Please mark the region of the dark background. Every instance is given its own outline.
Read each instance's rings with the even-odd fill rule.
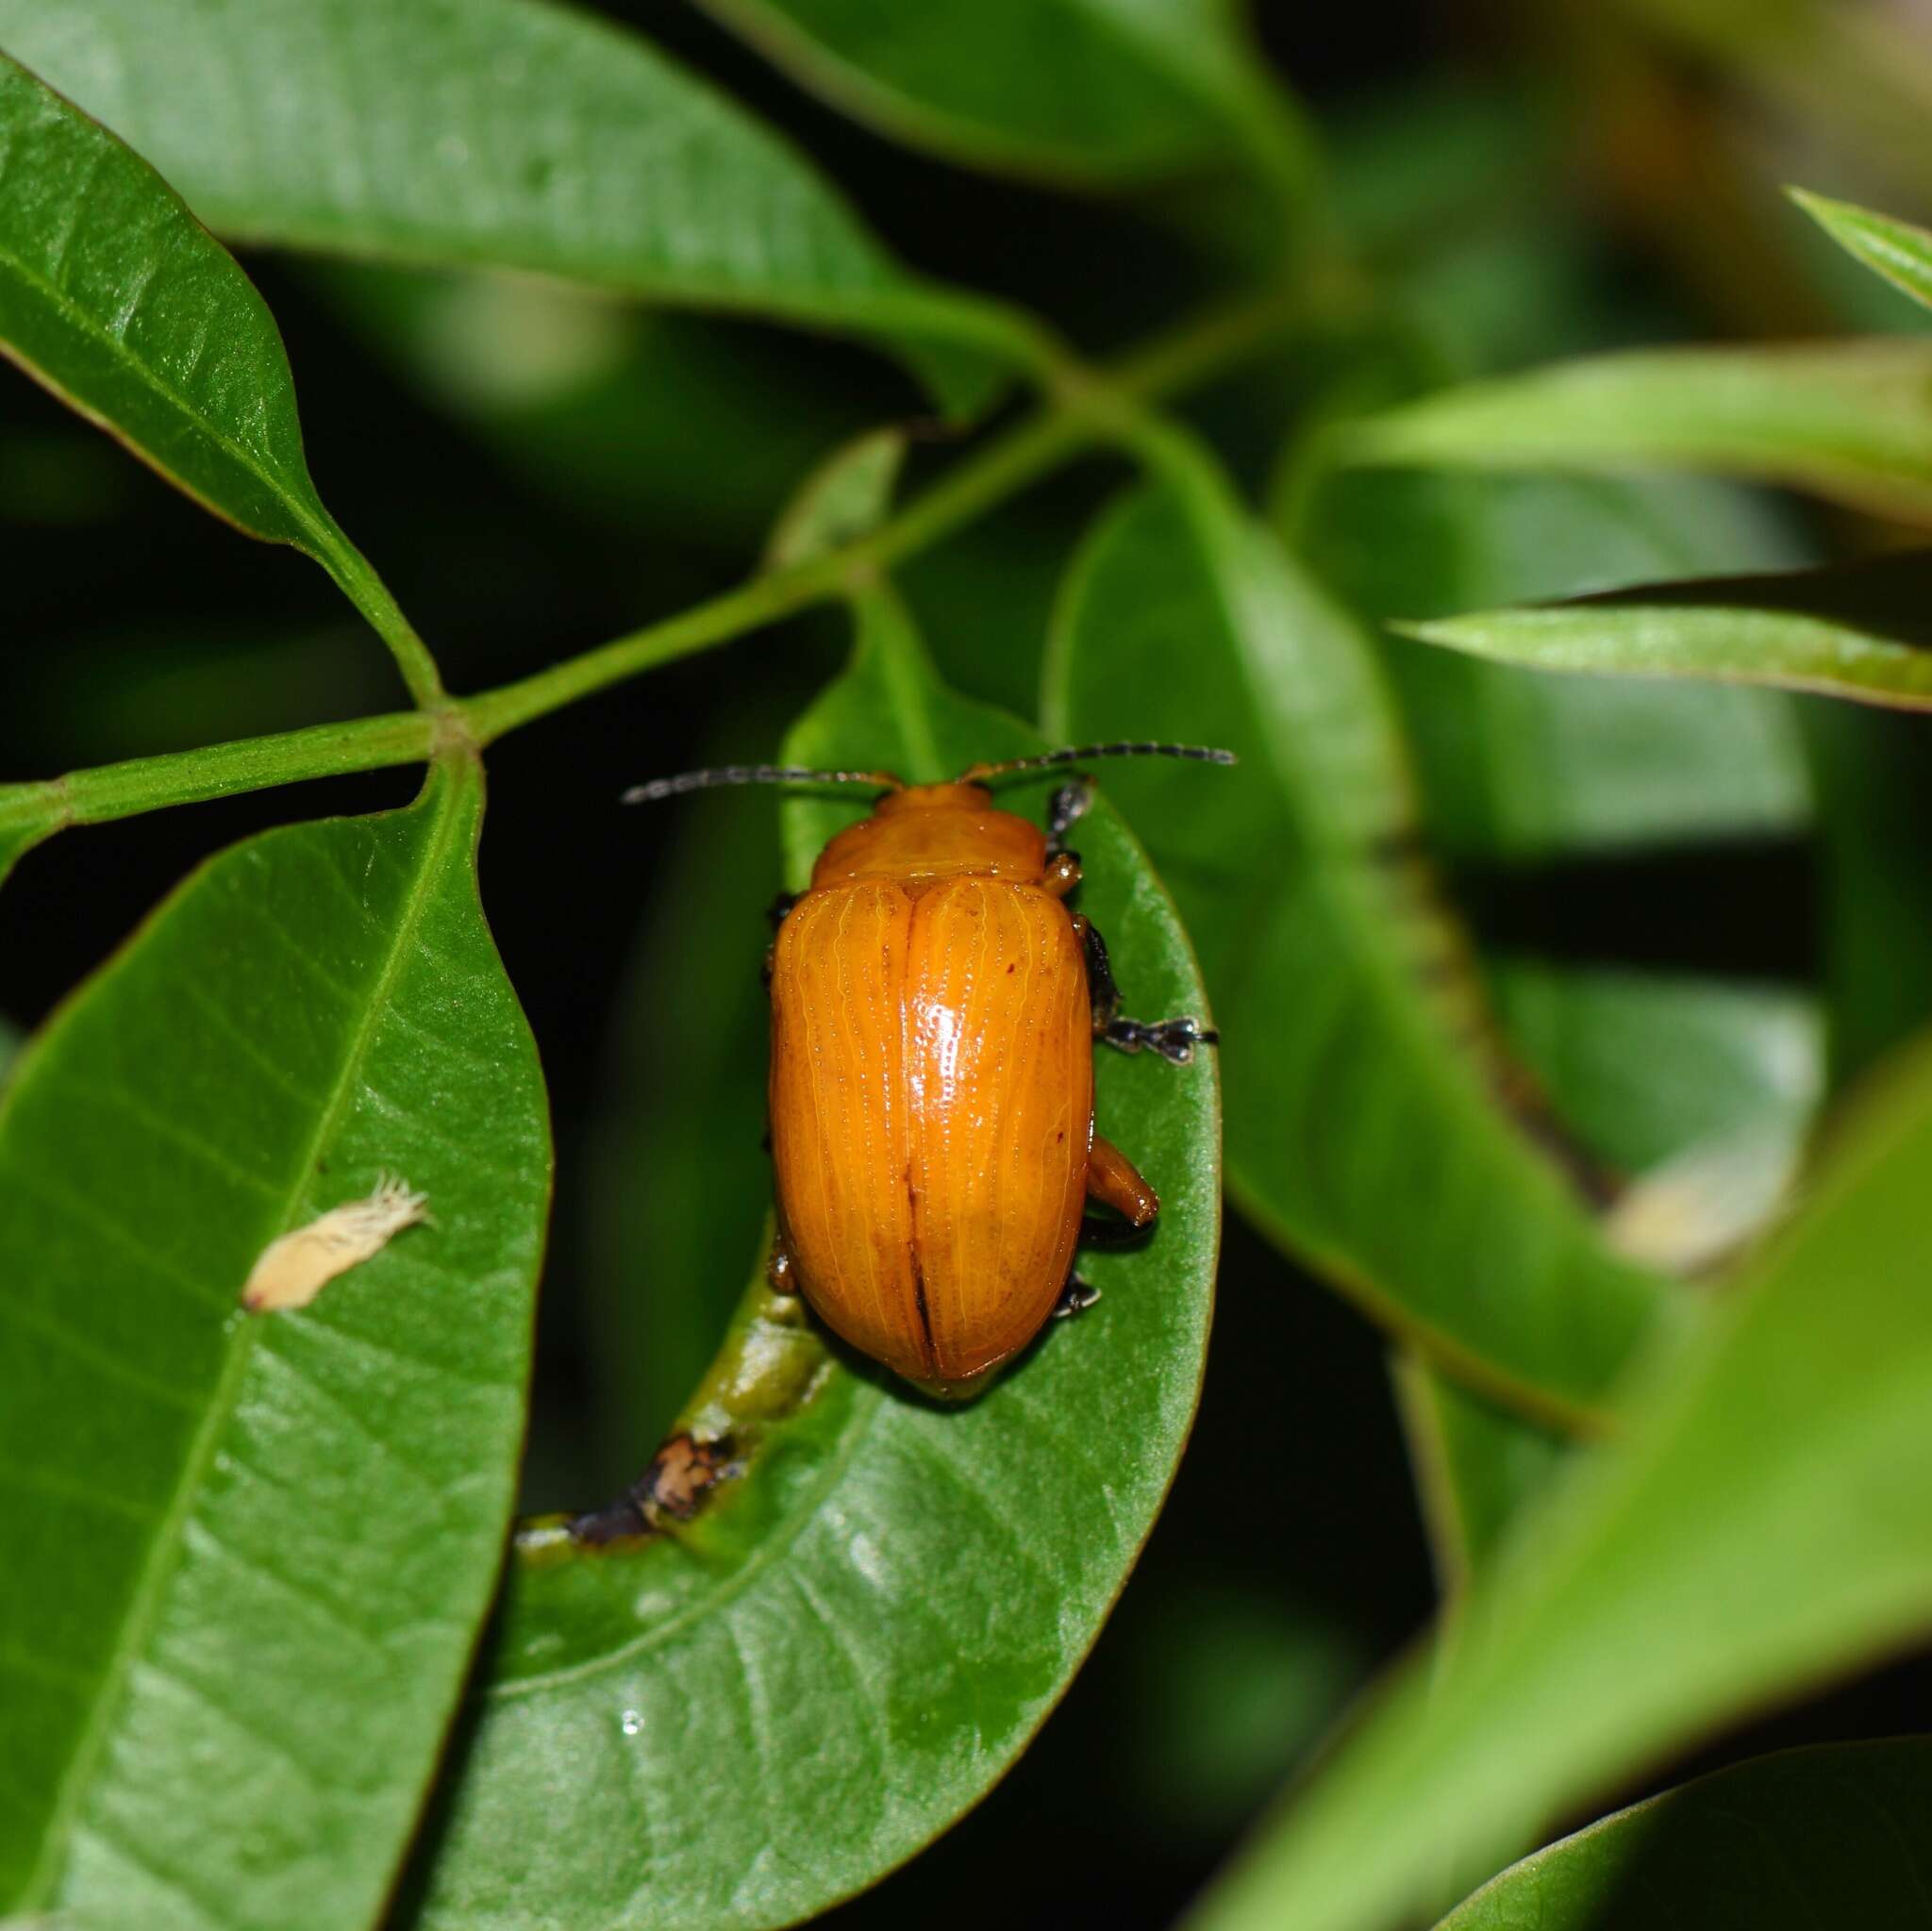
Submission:
[[[1231,1219],[1201,1423],[1167,1510],[1120,1610],[1041,1740],[987,1803],[937,1847],[841,1913],[853,1926],[966,1922],[992,1909],[1009,1925],[1167,1923],[1368,1674],[1423,1625],[1435,1590],[1376,1331]],[[675,324],[613,357],[615,403],[517,402],[434,380],[415,321],[437,283],[247,257],[289,342],[317,485],[425,634],[459,691],[533,670],[740,580],[789,490],[842,435],[922,411],[921,398],[878,358],[741,324]],[[755,976],[776,855],[698,888],[709,848],[758,851],[771,799],[703,800],[646,814],[616,808],[626,782],[705,760],[762,757],[841,658],[840,625],[815,619],[671,668],[518,733],[492,751],[483,882],[494,931],[542,1047],[560,1165],[527,1493],[534,1507],[593,1501],[636,1471],[664,1418],[659,1389],[627,1399],[609,1337],[637,1323],[611,1297],[667,1295],[693,1257],[610,1253],[626,1178],[610,1150],[652,1062],[617,1050],[667,1024],[728,1025],[712,1091],[680,1090],[693,1118],[757,1119],[757,1003],[659,1014],[662,949],[723,938]],[[0,543],[11,638],[0,660],[0,773],[10,779],[397,706],[402,698],[383,652],[305,558],[234,536],[10,373],[0,380]],[[1445,97],[1477,104],[1500,187],[1471,221],[1556,260],[1535,315],[1502,314],[1541,355],[1629,338],[1849,325],[1805,270],[1716,288],[1661,241],[1644,147],[1606,106],[1597,71],[1556,48],[1534,8],[1368,0],[1354,8],[1266,7],[1260,23],[1272,59],[1324,122],[1402,125]],[[889,147],[806,99],[686,8],[607,5],[708,72],[810,150],[901,255],[929,272],[1023,300],[1100,351],[1177,315],[1214,272],[1158,216],[977,177]],[[1794,839],[1587,866],[1465,870],[1452,881],[1486,940],[1520,952],[1688,965],[1800,983],[1818,976],[1819,854]],[[268,824],[404,802],[415,774],[394,771],[165,812],[61,837],[25,857],[0,902],[0,1016],[30,1026],[199,858]],[[975,568],[1040,600],[1069,532],[1118,474],[1094,463],[1001,513],[958,565],[923,567],[913,587],[947,675],[974,693],[1024,705],[1037,635],[1000,656],[946,620]],[[1727,1740],[1704,1763],[1779,1743],[1927,1726],[1924,1674],[1901,1669]],[[1767,110],[1706,60],[1665,43],[1642,54],[1644,79],[1693,132],[1711,114],[1759,126]],[[1200,404],[1253,482],[1294,408],[1293,385],[1254,383]],[[715,1253],[750,1255],[764,1201],[725,1159]],[[1786,505],[1794,543],[1842,547],[1840,524]],[[1910,742],[1874,722],[1857,755],[1898,758]],[[691,1324],[717,1320],[743,1272],[733,1261]]]

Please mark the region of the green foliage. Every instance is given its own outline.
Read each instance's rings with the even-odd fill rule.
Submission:
[[[1660,1931],[1666,1926],[1748,1923],[1757,1931],[1805,1931],[1821,1923],[1856,1923],[1872,1931],[1904,1931],[1924,1922],[1924,1893],[1918,1831],[1932,1791],[1932,1745],[1913,1739],[1795,1751],[1746,1761],[1614,1814],[1507,1870],[1442,1921],[1437,1931],[1509,1931],[1529,1923],[1548,1931]]]
[[[1701,579],[1639,589],[1551,608],[1492,610],[1398,627],[1415,638],[1496,661],[1546,670],[1765,685],[1911,709],[1932,707],[1932,633],[1926,615],[1926,591],[1932,575],[1925,554],[1915,552],[1865,564],[1756,578]]]
[[[1256,523],[1214,489],[1147,492],[1115,507],[1076,559],[1058,624],[1046,708],[1050,726],[1069,741],[1130,735],[1154,704],[1176,736],[1236,748],[1243,762],[1228,773],[1149,766],[1123,773],[1118,784],[1180,902],[1229,1040],[1278,1041],[1273,1052],[1229,1055],[1229,1169],[1243,1208],[1419,1345],[1552,1414],[1594,1407],[1661,1305],[1659,1286],[1604,1249],[1557,1170],[1515,1129],[1486,1086],[1483,1061],[1467,1038],[1466,951],[1416,866],[1392,714],[1365,639]],[[1494,1239],[1477,1245],[1459,1231],[1494,1213]]]
[[[1790,483],[1843,502],[1922,524],[1932,516],[1932,344],[1908,340],[1740,350],[1674,349],[1612,355],[1447,391],[1353,427],[1345,447],[1350,459],[1367,463],[1444,464],[1493,470],[1664,468],[1708,471]]]
[[[482,790],[474,767],[441,769],[409,811],[295,825],[233,848],[198,872],[75,996],[20,1061],[0,1108],[0,1307],[9,1386],[0,1457],[16,1574],[35,1579],[0,1596],[0,1743],[12,1797],[0,1826],[0,1902],[84,1923],[326,1926],[365,1922],[380,1906],[421,1802],[494,1577],[511,1501],[549,1182],[547,1132],[534,1049],[480,915],[473,869]],[[407,1231],[301,1311],[244,1315],[237,1300],[268,1241],[372,1190],[387,1174],[427,1194],[434,1223]]]
[[[1212,1056],[1187,1069],[1113,1058],[1097,1067],[1099,1124],[1142,1164],[1164,1199],[1158,1234],[1141,1251],[1082,1258],[1104,1299],[1081,1320],[1054,1329],[983,1397],[962,1407],[929,1402],[821,1342],[755,1278],[734,1336],[682,1425],[727,1429],[750,1466],[691,1529],[603,1552],[526,1542],[485,1662],[483,1702],[413,1923],[477,1927],[577,1915],[616,1925],[764,1925],[792,1922],[867,1884],[945,1827],[1002,1773],[1064,1690],[1124,1581],[1170,1481],[1197,1401],[1219,1231],[1217,1084]],[[896,606],[880,591],[866,599],[855,662],[787,738],[786,760],[830,767],[882,760],[924,779],[1037,745],[1031,732],[940,687]],[[1123,982],[1150,1011],[1201,1010],[1204,996],[1174,914],[1125,825],[1103,803],[1083,825],[1083,907],[1107,932]],[[785,807],[789,882],[797,887],[830,831],[863,807],[799,800]]]
[[[1921,1049],[1863,1118],[1805,1214],[1695,1343],[1655,1368],[1620,1440],[1582,1463],[1518,1528],[1508,1557],[1469,1599],[1455,1640],[1432,1669],[1411,1668],[1331,1767],[1319,1790],[1259,1845],[1199,1915],[1203,1927],[1292,1923],[1315,1931],[1384,1923],[1424,1896],[1440,1857],[1490,1866],[1581,1795],[1788,1684],[1842,1673],[1907,1640],[1932,1612],[1932,1561],[1903,1526],[1932,1504],[1932,1457],[1922,1418],[1932,1392],[1932,1311],[1916,1285],[1924,1177],[1932,1153],[1932,1058]],[[1405,1820],[1398,1837],[1376,1826],[1392,1814]]]
[[[378,579],[324,508],[308,474],[288,358],[269,310],[233,260],[189,214],[178,196],[145,162],[13,61],[0,55],[0,139],[5,144],[8,215],[0,260],[0,348],[69,405],[108,430],[188,494],[252,536],[296,545],[325,566],[382,634],[399,641],[398,655],[418,693],[434,691],[434,674]]]
[[[979,348],[1003,332],[985,304],[934,291],[900,268],[809,165],[712,89],[628,34],[540,0],[432,0],[399,10],[382,0],[275,0],[238,11],[212,0],[92,0],[78,16],[9,0],[0,7],[0,42],[155,161],[205,222],[232,236],[359,257],[530,270],[661,301],[764,314],[900,342],[946,405],[964,409],[984,399],[994,377]],[[204,81],[210,71],[226,76],[216,112]],[[531,88],[541,88],[545,110],[530,112]]]
[[[1298,193],[1309,164],[1304,140],[1278,92],[1260,85],[1229,0],[1049,0],[1042,6],[1006,0],[956,0],[889,17],[861,0],[706,0],[711,10],[814,91],[900,139],[977,165],[1071,182],[1119,183],[1191,171],[1238,158],[1245,149]]]
[[[1801,250],[1932,297],[1932,233],[1846,202],[1778,200],[1728,102],[1653,67],[1673,43],[1797,112],[1809,141],[1915,180],[1926,65],[1811,0],[1635,0],[1549,29],[1550,91],[1496,69],[1370,101],[1325,151],[1232,0],[700,1],[718,24],[648,8],[645,33],[543,0],[0,0],[0,349],[42,385],[0,396],[0,510],[32,525],[8,567],[23,645],[0,670],[0,873],[56,830],[228,799],[212,859],[185,815],[51,848],[7,889],[0,1008],[50,1015],[25,1046],[0,1023],[0,1473],[13,1559],[0,1603],[0,1916],[107,1930],[780,1926],[874,1888],[987,1795],[1074,1694],[1007,1800],[864,1908],[890,1923],[981,1915],[1052,1828],[1070,1889],[1106,1913],[1182,1844],[1186,1887],[1271,1777],[1296,1789],[1201,1908],[1205,1925],[1386,1931],[1468,1896],[1444,1927],[1888,1919],[1924,1777],[1918,1740],[1750,1761],[1614,1815],[1472,1889],[1546,1831],[1739,1719],[1910,1646],[1932,1631],[1932,1320],[1922,1286],[1932,1090],[1931,900],[1923,861],[1925,560],[1743,487],[1771,480],[1910,523],[1932,511],[1932,351],[1922,339],[1765,343],[1851,311]],[[962,1406],[931,1403],[839,1345],[764,1280],[762,908],[865,804],[824,786],[601,812],[625,783],[713,756],[949,777],[976,760],[1113,738],[1229,745],[1241,762],[1110,761],[1074,838],[1129,1013],[1213,1015],[1224,1042],[1188,1066],[1099,1051],[1096,1120],[1163,1195],[1153,1238],[1082,1257],[1104,1297]],[[68,470],[63,402],[229,524],[317,558],[390,645],[413,707],[367,717],[330,632],[175,501]],[[329,495],[511,679],[461,698],[313,488],[278,325],[208,225],[266,246]],[[242,1309],[261,1256],[390,1179],[422,1190],[432,1216],[351,1250],[305,1306]],[[1241,1341],[1216,1352],[1212,1459],[1191,1466],[1115,1649],[1079,1677],[1174,1482],[1204,1383],[1224,1186],[1266,1239],[1229,1247]],[[553,1516],[507,1536],[524,1433],[545,1505],[593,1457],[630,1474],[666,1427],[644,1533],[595,1546]],[[1313,1736],[1417,1616],[1395,1574],[1422,1567],[1407,1480],[1436,1556],[1438,1623],[1311,1762]],[[1284,1255],[1389,1331],[1398,1415],[1349,1394],[1345,1324]],[[420,765],[414,805],[262,806],[267,788]],[[1058,323],[1189,304],[1163,336],[1099,365]],[[486,755],[498,796],[485,876],[509,963],[543,1034],[550,1090],[477,898]],[[567,1194],[541,1352],[531,1345],[556,1108]],[[1809,1165],[1826,1088],[1881,1059],[1874,1092]],[[1000,803],[1041,813],[1059,774],[1008,777]],[[1105,1761],[1057,1756],[1100,1698]],[[1707,301],[1749,341],[1683,348]],[[104,966],[86,966],[182,870],[190,875]],[[1728,916],[1729,868],[1757,866],[1751,921]],[[1574,182],[1612,184],[1617,248]],[[689,1497],[664,1489],[693,1441],[709,1460]],[[1029,410],[970,434],[1016,378]]]

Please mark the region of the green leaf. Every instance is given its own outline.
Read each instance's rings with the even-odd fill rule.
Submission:
[[[1790,191],[1793,200],[1818,222],[1847,252],[1922,305],[1932,308],[1932,231],[1852,204],[1793,189]]]
[[[275,320],[246,276],[145,161],[12,60],[0,54],[0,174],[9,201],[0,245],[0,352],[203,506],[254,537],[292,545],[319,561],[391,645],[417,697],[437,694],[435,669],[381,583],[321,503],[307,470],[291,375]]]
[[[731,1343],[686,1422],[730,1430],[751,1465],[674,1534],[594,1552],[537,1540],[514,1567],[472,1740],[408,1923],[481,1931],[547,1921],[701,1931],[790,1923],[877,1879],[976,1803],[1025,1745],[1090,1647],[1154,1520],[1189,1429],[1202,1370],[1219,1226],[1217,1080],[1211,1056],[1186,1069],[1109,1055],[1098,1068],[1098,1119],[1163,1193],[1161,1229],[1144,1249],[1082,1258],[1105,1297],[1090,1316],[1055,1326],[1038,1348],[971,1405],[940,1407],[823,1347],[757,1284]],[[925,777],[1038,745],[1030,732],[938,685],[895,604],[869,598],[855,664],[791,734],[787,761],[894,767]],[[1174,913],[1130,834],[1103,800],[1082,826],[1083,907],[1106,931],[1124,984],[1141,1011],[1201,1010],[1202,991]],[[830,828],[865,808],[852,798],[784,807],[791,884]]]
[[[1353,424],[1341,447],[1347,459],[1361,463],[1460,466],[1490,470],[1664,468],[1709,471],[1782,482],[1910,522],[1932,520],[1932,341],[1903,339],[1781,348],[1666,349],[1596,357],[1457,388]]]
[[[1108,185],[1170,176],[1244,156],[1297,200],[1307,194],[1311,158],[1306,135],[1268,77],[1231,0],[941,0],[913,9],[882,10],[860,0],[702,0],[703,5],[807,87],[888,136],[975,165],[1071,184]]]
[[[1932,1740],[1907,1738],[1795,1750],[1743,1761],[1630,1806],[1531,1856],[1491,1880],[1436,1927],[1441,1931],[1664,1931],[1671,1926],[1750,1925],[1752,1931],[1813,1931],[1819,1925],[1858,1925],[1862,1931],[1911,1931],[1925,1922],[1927,1876],[1923,1853],[1924,1818],[1932,1807]]]
[[[1932,619],[1926,615],[1932,552],[1910,552],[1869,562],[1756,577],[1694,579],[1684,583],[1644,586],[1550,607],[1483,611],[1427,623],[1394,625],[1403,634],[1488,659],[1542,670],[1763,685],[1912,710],[1932,708]]]
[[[1431,843],[1451,860],[1495,868],[1589,852],[1789,834],[1809,823],[1811,800],[1803,744],[1788,701],[1773,692],[1632,679],[1610,685],[1536,676],[1446,652],[1418,652],[1398,641],[1386,652],[1423,782]],[[1380,625],[1707,572],[1767,569],[1795,559],[1790,543],[1741,489],[1702,477],[1563,477],[1341,469],[1284,493],[1284,532],[1366,620]]]
[[[1486,1569],[1524,1506],[1562,1467],[1571,1447],[1566,1439],[1487,1400],[1432,1367],[1413,1350],[1405,1350],[1391,1361],[1394,1391],[1441,1593],[1446,1600],[1459,1598],[1477,1573]]]
[[[0,0],[0,42],[149,157],[217,231],[252,241],[423,263],[525,269],[651,299],[882,337],[900,347],[948,408],[964,412],[986,400],[1012,349],[1013,324],[991,304],[942,291],[900,268],[808,163],[713,88],[625,30],[540,0],[266,0],[239,9],[220,0],[87,0],[52,11],[33,0]]]
[[[1560,1417],[1600,1408],[1611,1379],[1664,1304],[1659,1283],[1607,1253],[1560,1173],[1509,1123],[1465,1038],[1474,1015],[1450,993],[1466,978],[1465,950],[1416,874],[1397,731],[1366,640],[1241,508],[1217,491],[1154,489],[1128,499],[1102,520],[1074,564],[1054,641],[1045,705],[1051,731],[1066,741],[1159,736],[1233,746],[1243,761],[1226,773],[1146,759],[1110,779],[1142,825],[1195,938],[1226,1043],[1230,1177],[1244,1210],[1391,1326],[1485,1385]]]
[[[1932,1621],[1932,1548],[1915,1529],[1932,1508],[1932,1303],[1923,1290],[1932,1128],[1932,1054],[1920,1048],[1841,1142],[1841,1157],[1809,1207],[1689,1347],[1662,1360],[1618,1440],[1586,1460],[1536,1508],[1467,1605],[1447,1651],[1407,1667],[1321,1778],[1268,1829],[1197,1918],[1208,1931],[1292,1923],[1298,1931],[1375,1931],[1424,1898],[1445,1856],[1468,1852],[1486,1869],[1517,1851],[1550,1819],[1721,1723],[1865,1663],[1921,1636]]]
[[[804,563],[871,531],[887,514],[907,455],[907,436],[895,427],[868,432],[835,451],[803,483],[772,531],[764,561],[768,569],[781,569]]]
[[[20,1059],[0,1109],[0,1325],[8,1354],[0,1448],[12,1580],[0,1597],[1,1909],[100,1925],[337,1927],[370,1922],[392,1883],[493,1587],[513,1494],[549,1179],[544,1098],[533,1045],[483,922],[474,874],[481,777],[465,765],[438,773],[409,810],[276,829],[222,854],[194,874],[57,1016]],[[306,1311],[246,1315],[237,1296],[268,1242],[373,1190],[386,1173],[426,1193],[433,1217],[332,1283]]]

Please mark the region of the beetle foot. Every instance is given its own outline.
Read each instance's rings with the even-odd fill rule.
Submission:
[[[1074,1273],[1069,1278],[1052,1312],[1052,1318],[1058,1320],[1080,1314],[1094,1306],[1101,1298],[1100,1290]]]
[[[1151,1024],[1117,1017],[1109,1021],[1101,1035],[1107,1042],[1126,1053],[1137,1054],[1144,1048],[1153,1050],[1174,1065],[1191,1062],[1197,1046],[1218,1044],[1219,1033],[1188,1016]]]
[[[800,1290],[793,1259],[782,1238],[774,1240],[767,1261],[766,1272],[767,1285],[773,1293],[781,1296],[796,1296]]]

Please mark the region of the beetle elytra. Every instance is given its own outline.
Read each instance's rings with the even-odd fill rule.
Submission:
[[[1122,755],[1169,755],[1229,763],[1232,755],[1182,745],[1091,745],[970,769],[951,783],[908,786],[888,773],[827,773],[772,766],[729,767],[655,781],[625,795],[640,803],[713,785],[791,781],[871,783],[880,789],[871,816],[834,836],[818,857],[807,891],[779,903],[767,973],[771,998],[770,1130],[779,1228],[771,1274],[848,1343],[929,1392],[963,1398],[1029,1343],[1053,1314],[1077,1311],[1097,1297],[1072,1271],[1087,1199],[1099,1199],[1136,1229],[1153,1225],[1158,1199],[1124,1154],[1093,1132],[1094,1041],[1185,1062],[1216,1036],[1190,1018],[1149,1024],[1122,1017],[1104,941],[1065,902],[1080,879],[1079,858],[1062,841],[1090,798],[1082,778],[1057,792],[1045,830],[995,806],[986,781],[1009,772]]]

